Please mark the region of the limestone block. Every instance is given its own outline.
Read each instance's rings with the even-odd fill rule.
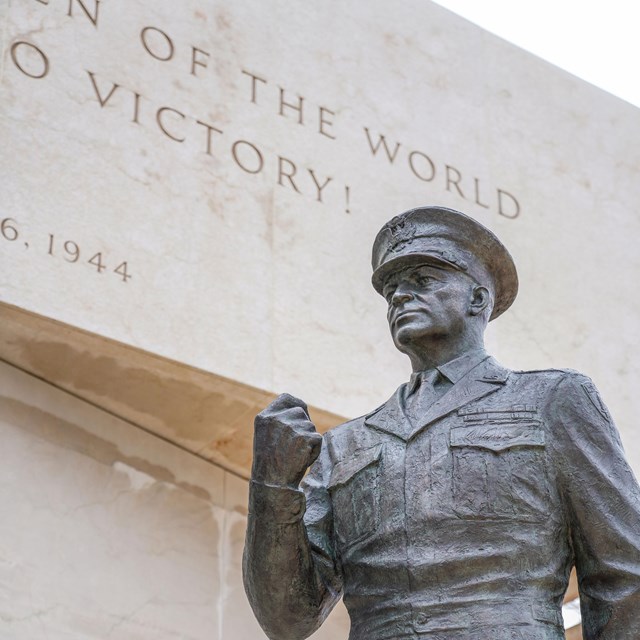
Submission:
[[[139,0],[33,0],[4,6],[0,122],[3,144],[2,261],[10,275],[0,294],[3,301],[262,390],[287,390],[336,415],[356,416],[378,406],[407,375],[407,365],[389,343],[383,302],[368,285],[370,244],[381,223],[400,210],[431,201],[462,209],[496,231],[513,253],[521,275],[521,298],[491,331],[490,348],[508,367],[573,367],[591,373],[611,406],[637,467],[640,454],[629,436],[638,410],[634,389],[640,346],[635,328],[640,305],[628,288],[640,269],[635,243],[640,223],[634,209],[640,183],[640,151],[635,143],[640,111],[487,33],[430,2],[414,0],[397,5],[375,0],[365,10],[335,0],[303,7],[294,2],[243,3],[157,0],[152,6]]]

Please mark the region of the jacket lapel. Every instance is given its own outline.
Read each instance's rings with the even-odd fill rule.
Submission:
[[[376,429],[389,433],[406,441],[409,439],[409,433],[413,427],[403,411],[401,397],[405,385],[402,385],[388,401],[370,414],[365,417],[365,424]]]
[[[420,424],[414,427],[404,413],[402,408],[401,395],[404,385],[397,390],[393,397],[378,409],[365,417],[365,423],[369,426],[386,432],[407,441],[435,421],[465,405],[497,390],[506,382],[509,371],[500,365],[492,358],[487,358],[452,386],[449,391],[433,404],[429,409]]]

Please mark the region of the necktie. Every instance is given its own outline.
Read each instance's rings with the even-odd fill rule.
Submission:
[[[446,388],[443,377],[437,369],[432,369],[418,373],[416,383],[406,397],[405,408],[407,416],[414,425],[418,426],[425,415],[434,402],[443,394]]]

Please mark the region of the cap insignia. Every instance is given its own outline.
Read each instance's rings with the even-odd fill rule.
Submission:
[[[394,241],[397,242],[406,242],[414,237],[416,230],[416,225],[405,217],[401,216],[396,216],[387,223],[387,227],[391,234]]]

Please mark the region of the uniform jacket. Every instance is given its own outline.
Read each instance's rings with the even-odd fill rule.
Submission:
[[[514,372],[486,357],[461,378],[429,408],[417,425],[406,418],[401,402],[403,387],[378,410],[325,433],[322,451],[299,491],[252,483],[244,564],[246,590],[258,619],[271,640],[302,640],[316,630],[342,595],[352,621],[350,640],[563,640],[561,606],[572,565],[577,566],[585,640],[633,640],[640,638],[640,489],[624,457],[619,436],[591,380],[577,372],[559,370]]]

